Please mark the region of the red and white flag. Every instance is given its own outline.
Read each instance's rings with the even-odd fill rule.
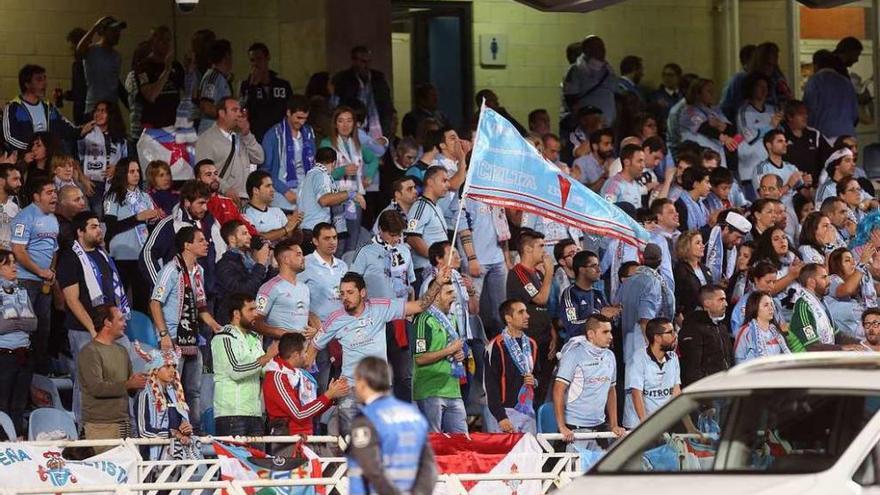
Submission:
[[[528,433],[506,434],[471,433],[470,435],[460,434],[445,434],[431,433],[429,439],[434,452],[439,474],[484,474],[507,474],[538,473],[542,472],[542,448],[534,436]],[[541,493],[541,480],[505,480],[499,481],[461,482],[471,495],[537,495]],[[444,483],[438,483],[435,495],[448,494]]]

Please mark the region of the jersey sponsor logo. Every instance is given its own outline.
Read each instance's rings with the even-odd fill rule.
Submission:
[[[817,338],[817,335],[815,331],[812,326],[813,325],[807,325],[803,327],[803,332],[805,336],[809,339],[813,339]]]
[[[643,395],[647,398],[664,398],[671,397],[673,393],[673,389],[671,386],[670,388],[658,389],[647,390],[643,391]]]
[[[530,297],[533,297],[539,293],[538,289],[531,283],[527,283],[524,288]]]
[[[371,430],[367,427],[359,427],[352,430],[352,445],[356,448],[364,448],[370,443],[371,437]]]

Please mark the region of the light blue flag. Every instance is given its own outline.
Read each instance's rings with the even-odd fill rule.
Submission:
[[[484,106],[481,113],[466,183],[463,195],[488,204],[521,210],[540,215],[591,233],[607,237],[617,238],[642,250],[649,241],[650,233],[624,212],[582,184],[563,173],[553,164],[547,161],[531,144],[527,142],[503,116]]]

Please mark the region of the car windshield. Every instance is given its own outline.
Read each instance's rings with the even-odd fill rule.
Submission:
[[[870,392],[800,389],[768,389],[707,394],[683,394],[659,411],[610,451],[594,468],[595,473],[707,473],[744,472],[778,474],[809,473],[824,471],[833,465],[880,407],[880,393]]]

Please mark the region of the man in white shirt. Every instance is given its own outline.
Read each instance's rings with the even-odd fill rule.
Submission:
[[[260,236],[268,241],[273,242],[288,238],[296,229],[302,221],[304,215],[299,211],[287,216],[282,209],[278,207],[270,206],[275,196],[275,192],[271,175],[262,169],[249,174],[246,184],[249,200],[249,204],[244,213],[253,224]]]
[[[0,163],[0,248],[9,250],[11,247],[11,232],[10,228],[11,222],[20,210],[19,206],[16,199],[20,191],[22,183],[20,171],[13,164],[7,163]]]

